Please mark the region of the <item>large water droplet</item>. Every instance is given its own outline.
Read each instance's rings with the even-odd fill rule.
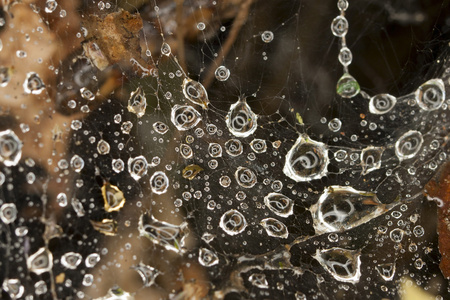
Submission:
[[[322,266],[326,270],[338,281],[356,283],[358,282],[361,275],[360,268],[361,261],[360,260],[360,254],[358,251],[350,250],[339,248],[332,248],[324,250],[317,249],[314,258],[319,261]]]
[[[373,114],[383,114],[387,113],[393,109],[396,104],[397,100],[395,97],[389,94],[379,94],[372,97],[371,98],[369,102],[369,111]]]
[[[248,280],[253,285],[259,288],[266,289],[268,289],[268,282],[266,278],[265,274],[261,273],[254,273],[250,275]]]
[[[229,78],[230,74],[230,70],[224,66],[219,66],[215,71],[215,76],[217,80],[221,81],[225,81]]]
[[[96,221],[90,220],[90,222],[94,229],[107,236],[113,236],[117,235],[117,231],[118,227],[117,221],[110,219],[104,219],[101,221]]]
[[[326,175],[329,162],[328,154],[328,150],[325,144],[313,140],[302,133],[287,154],[283,171],[286,176],[298,182],[303,181],[308,181],[321,178]]]
[[[153,128],[156,129],[154,130],[160,134],[165,134],[169,129],[169,127],[164,123],[160,121],[158,121],[153,124]]]
[[[412,158],[419,152],[423,143],[423,138],[421,132],[412,130],[410,130],[402,135],[395,144],[395,152],[400,161]]]
[[[57,1],[53,0],[47,0],[45,4],[45,12],[47,13],[51,13],[55,11],[58,5]]]
[[[0,161],[4,163],[5,166],[16,166],[19,161],[21,157],[22,153],[21,148],[22,150],[22,143],[15,133],[11,130],[0,131]]]
[[[252,150],[256,153],[262,153],[266,152],[267,148],[266,141],[262,139],[255,139],[251,141],[250,145]]]
[[[234,209],[232,209],[226,212],[221,216],[219,225],[227,234],[232,235],[236,235],[244,231],[247,226],[247,222],[244,216],[238,211]]]
[[[136,181],[140,179],[143,176],[147,174],[148,163],[145,157],[143,155],[133,158],[129,158],[128,163],[128,170],[130,174]]]
[[[251,170],[245,167],[240,167],[236,170],[235,175],[236,180],[239,185],[245,188],[252,188],[257,182],[257,178],[255,173]]]
[[[334,35],[338,37],[343,37],[347,34],[349,25],[348,26],[348,22],[346,18],[342,16],[337,16],[339,17],[334,18],[331,25],[331,30],[333,34]]]
[[[118,173],[122,172],[125,168],[125,165],[122,159],[113,159],[112,162],[112,168],[114,172]]]
[[[355,227],[365,223],[387,211],[388,207],[380,202],[374,193],[362,191],[358,191],[350,187],[330,186],[324,190],[317,203],[311,206],[310,210],[313,217],[316,234],[321,234],[329,232],[344,231]]]
[[[162,246],[167,249],[175,252],[181,254],[185,252],[185,239],[187,235],[187,223],[183,223],[180,225],[175,225],[165,222],[157,220],[156,218],[149,214],[145,213],[140,216],[138,228],[140,235],[146,237],[154,243]]]
[[[104,155],[109,154],[110,150],[110,146],[109,143],[102,139],[98,142],[97,146],[97,150],[99,154]]]
[[[376,266],[376,268],[381,277],[386,281],[391,281],[395,275],[396,267],[395,263],[387,263],[383,264],[380,264]]]
[[[145,95],[141,87],[139,87],[133,92],[132,92],[128,101],[128,105],[127,107],[129,112],[136,114],[138,118],[142,117],[145,113],[147,105],[147,103]]]
[[[15,221],[17,217],[17,212],[18,212],[15,204],[13,203],[5,203],[1,205],[0,210],[0,218],[4,224],[9,224]]]
[[[42,80],[37,73],[31,72],[29,74],[28,72],[26,79],[23,84],[24,91],[28,94],[40,94],[44,90],[45,86]]]
[[[84,167],[84,161],[80,156],[76,155],[74,155],[71,160],[70,163],[71,167],[75,170],[74,171],[79,173]]]
[[[91,253],[86,257],[85,262],[86,267],[91,268],[93,268],[100,260],[100,255],[97,253]]]
[[[268,235],[273,237],[282,238],[287,238],[289,234],[286,225],[280,221],[276,219],[272,218],[266,218],[260,221],[260,223],[265,230]]]
[[[344,47],[340,50],[338,58],[340,62],[343,66],[347,66],[351,64],[352,60],[352,53],[349,48],[345,47]]]
[[[167,176],[164,172],[160,171],[157,171],[151,176],[150,181],[150,185],[153,193],[158,194],[162,194],[166,192],[169,186],[169,180]]]
[[[250,107],[244,99],[239,99],[238,101],[230,106],[230,109],[226,117],[226,124],[229,130],[234,136],[239,137],[246,137],[254,133],[257,128],[257,115],[252,111]]]
[[[102,187],[101,190],[104,202],[104,207],[106,212],[118,211],[123,207],[126,201],[126,200],[123,193],[118,187],[107,182],[105,182]]]
[[[207,109],[209,102],[208,96],[206,90],[202,84],[196,81],[186,78],[185,78],[183,82],[183,86],[182,87],[184,96],[189,100],[195,104],[202,106],[205,109]]]
[[[430,111],[438,109],[441,107],[445,100],[445,89],[444,82],[440,79],[431,79],[423,84],[416,90],[415,95],[416,100],[418,104],[423,110]]]
[[[196,126],[201,120],[201,116],[199,112],[191,106],[185,105],[181,106],[176,104],[172,109],[171,114],[171,120],[178,130],[183,131],[190,129]]]
[[[354,77],[347,73],[346,73],[338,80],[336,90],[339,95],[344,98],[351,98],[355,96],[360,92],[360,88],[359,84]]]
[[[43,247],[36,252],[27,258],[27,266],[29,270],[30,271],[38,275],[47,272],[51,270],[53,266],[53,256],[51,252],[47,249]]]
[[[364,149],[363,149],[361,153],[361,157],[362,175],[365,175],[370,172],[380,168],[381,166],[381,159],[384,149],[385,148],[380,147],[376,147],[370,146]]]
[[[66,268],[75,270],[79,264],[80,264],[82,260],[82,256],[78,253],[72,252],[67,252],[69,253],[65,253],[61,258],[61,264]]]
[[[209,267],[215,265],[219,263],[219,259],[216,253],[211,250],[204,248],[200,248],[199,250],[199,254],[198,259],[200,264],[206,267]]]
[[[6,67],[0,67],[0,87],[5,87],[9,83],[11,78],[11,74],[12,72],[10,68]]]
[[[130,267],[135,270],[136,270],[141,277],[143,282],[143,285],[146,287],[152,286],[155,282],[156,278],[160,273],[158,270],[148,265],[142,264],[144,263],[139,263],[139,265]]]
[[[286,218],[291,215],[292,215],[293,211],[293,207],[294,203],[293,200],[282,194],[278,193],[269,193],[268,195],[264,197],[264,202],[267,207],[274,213],[279,216]]]
[[[18,279],[5,279],[2,285],[2,289],[9,295],[12,300],[20,298],[23,294],[25,289],[24,288],[24,287]]]
[[[225,144],[225,149],[228,155],[233,156],[233,157],[238,156],[243,153],[243,147],[242,142],[236,139],[229,139]]]

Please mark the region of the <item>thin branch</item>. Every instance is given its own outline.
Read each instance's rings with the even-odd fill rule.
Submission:
[[[242,27],[247,20],[250,7],[253,1],[254,0],[245,0],[241,5],[239,12],[236,17],[233,23],[230,33],[217,57],[210,66],[203,81],[204,88],[208,88],[214,79],[215,71],[217,67],[221,65],[230,50],[236,39]]]

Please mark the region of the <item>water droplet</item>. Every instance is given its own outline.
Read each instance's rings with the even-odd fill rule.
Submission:
[[[248,280],[250,281],[253,286],[264,289],[268,289],[268,282],[266,278],[265,274],[259,273],[254,273],[250,275]]]
[[[380,202],[374,193],[362,191],[358,191],[350,187],[330,186],[324,190],[317,203],[311,206],[310,210],[313,217],[316,234],[321,234],[329,232],[344,231],[358,226],[365,223],[387,211],[388,207]]]
[[[331,30],[333,34],[334,35],[338,37],[343,37],[347,34],[349,26],[348,22],[346,18],[342,16],[337,16],[339,17],[334,18],[331,25]]]
[[[79,264],[80,264],[82,260],[82,256],[78,253],[72,252],[67,252],[69,253],[65,253],[61,258],[61,263],[65,268],[70,269],[76,269]]]
[[[200,248],[199,250],[199,254],[198,259],[200,264],[206,267],[210,267],[211,266],[216,265],[219,263],[219,259],[216,253],[211,250],[204,248]]]
[[[109,143],[102,139],[98,142],[97,146],[97,150],[99,154],[104,155],[109,154],[110,150],[110,146]]]
[[[415,95],[416,100],[420,108],[427,111],[430,111],[438,109],[441,107],[445,100],[445,89],[444,82],[440,79],[431,79],[423,84],[416,90]]]
[[[215,76],[218,81],[226,81],[230,76],[230,70],[224,66],[219,66],[215,71]]]
[[[335,152],[334,157],[336,161],[340,162],[346,159],[347,157],[347,151],[343,150],[339,150]]]
[[[93,254],[90,254],[86,257],[85,262],[86,267],[91,268],[93,268],[100,260],[100,255],[96,253],[91,253]]]
[[[202,84],[196,81],[186,78],[185,78],[183,82],[183,84],[182,88],[184,96],[193,103],[201,106],[205,109],[207,109],[209,102],[208,96],[206,90]]]
[[[376,268],[381,277],[386,281],[391,281],[395,275],[396,267],[395,263],[387,263],[383,264],[380,264],[376,266]]]
[[[226,117],[226,123],[229,130],[234,136],[239,137],[247,137],[255,132],[257,128],[257,115],[252,111],[250,107],[245,100],[239,99],[238,101],[230,106],[230,109]]]
[[[238,156],[243,153],[243,147],[242,142],[236,139],[229,139],[225,144],[225,149],[228,155],[233,156],[233,157]]]
[[[118,226],[116,221],[111,219],[104,219],[101,221],[96,221],[90,220],[90,222],[94,229],[107,236],[115,236],[117,233]]]
[[[392,230],[389,235],[390,239],[394,242],[399,243],[402,241],[404,235],[404,231],[402,229],[396,228]]]
[[[340,50],[338,58],[340,63],[345,67],[350,65],[352,61],[352,53],[349,48],[345,47],[344,47]]]
[[[21,157],[22,153],[21,148],[22,150],[22,143],[17,136],[13,131],[8,129],[0,132],[0,161],[4,163],[5,166],[16,166],[19,161]]]
[[[45,4],[45,12],[47,13],[51,13],[55,11],[58,5],[57,1],[53,0],[47,0]]]
[[[41,281],[36,282],[34,286],[36,295],[42,295],[47,293],[48,289],[46,284],[44,280],[39,280]]]
[[[187,159],[192,158],[193,154],[192,148],[188,145],[184,144],[181,144],[180,147],[180,152],[183,157],[183,158]]]
[[[107,182],[105,182],[102,187],[101,190],[104,202],[104,207],[106,212],[118,211],[123,207],[126,201],[126,200],[123,193],[118,187]]]
[[[264,197],[264,202],[267,207],[274,213],[279,216],[285,218],[293,214],[293,207],[294,203],[293,200],[282,194],[278,193],[269,193],[268,195]]]
[[[219,181],[220,185],[223,187],[229,187],[231,183],[231,178],[228,176],[222,176]]]
[[[163,43],[162,44],[161,49],[161,53],[166,56],[169,56],[171,53],[171,48],[169,44],[165,42]]]
[[[423,227],[419,225],[418,225],[414,227],[413,232],[416,237],[422,237],[425,233],[425,231]]]
[[[358,83],[354,77],[347,73],[346,73],[338,80],[336,90],[339,95],[344,98],[351,98],[357,95],[360,91],[360,87]]]
[[[83,168],[84,166],[84,161],[80,156],[76,155],[74,155],[71,160],[70,163],[71,167],[75,170],[74,171],[79,173]]]
[[[146,175],[147,173],[148,164],[146,159],[143,155],[133,158],[129,158],[128,163],[128,170],[130,174],[136,181],[140,179],[141,177]]]
[[[364,149],[363,149],[361,153],[361,157],[362,175],[365,175],[370,172],[380,168],[381,166],[381,159],[384,149],[385,148],[377,147],[370,146]]]
[[[53,256],[51,252],[47,249],[43,247],[36,252],[27,258],[27,266],[29,270],[30,271],[38,275],[47,272],[51,270],[53,266]]]
[[[251,170],[245,167],[240,167],[236,170],[235,175],[236,180],[239,185],[245,188],[252,188],[257,182],[257,178],[255,173]]]
[[[25,226],[20,226],[15,229],[15,235],[19,237],[22,237],[27,235],[29,231],[27,227]]]
[[[395,97],[389,94],[379,94],[372,97],[371,98],[369,102],[369,111],[373,114],[383,114],[387,113],[393,109],[396,104],[397,100]]]
[[[85,286],[91,286],[93,284],[94,280],[94,276],[91,274],[85,274],[82,281],[82,285]]]
[[[203,31],[205,28],[206,27],[204,23],[203,22],[199,22],[197,25],[197,29],[201,31]]]
[[[332,131],[335,132],[339,131],[341,129],[342,123],[338,118],[333,118],[335,119],[330,120],[328,124],[328,128]]]
[[[423,139],[422,134],[418,131],[410,130],[402,135],[395,144],[395,152],[397,156],[400,161],[409,159],[415,156],[420,150],[423,143]]]
[[[287,154],[283,171],[286,176],[298,182],[303,181],[309,181],[320,178],[326,175],[329,162],[328,151],[325,144],[313,140],[302,133]]]
[[[3,282],[2,287],[5,292],[9,295],[12,300],[20,298],[23,294],[25,290],[23,284],[22,286],[20,280],[16,279],[5,279]]]
[[[183,223],[180,225],[175,225],[165,222],[157,220],[156,218],[149,214],[146,213],[141,215],[138,228],[140,235],[146,237],[154,243],[159,245],[163,247],[168,250],[181,254],[185,252],[185,239],[187,235],[187,223]]]
[[[17,217],[17,213],[18,213],[16,206],[14,203],[5,203],[1,205],[0,210],[0,218],[4,224],[9,224],[15,221]]]
[[[169,186],[169,180],[167,176],[164,172],[158,171],[151,176],[150,181],[151,188],[153,193],[158,194],[162,194],[166,192]]]
[[[146,97],[145,96],[144,91],[140,88],[142,87],[138,87],[134,92],[132,92],[128,101],[128,105],[127,107],[128,111],[135,114],[138,118],[142,117],[145,113],[147,105]]]
[[[123,134],[130,134],[131,130],[133,127],[133,123],[131,121],[128,121],[124,122],[121,126],[121,130]]]
[[[286,225],[280,221],[276,219],[272,218],[266,218],[260,221],[260,223],[265,230],[268,235],[273,237],[282,238],[287,238],[289,234]]]
[[[84,87],[80,89],[80,93],[82,98],[87,100],[92,101],[95,99],[95,96],[93,92],[88,89]],[[86,107],[88,108],[87,105]]]
[[[65,193],[59,193],[56,198],[56,200],[59,206],[64,207],[66,207],[68,203],[68,201],[67,197]]]
[[[222,155],[222,148],[220,144],[216,143],[210,143],[208,147],[208,151],[212,158],[213,157],[221,157]]]
[[[270,43],[272,40],[273,42],[274,36],[273,32],[269,31],[264,31],[261,35],[261,37],[262,41],[266,43]]]
[[[221,216],[219,225],[227,234],[232,235],[236,235],[244,231],[247,226],[247,222],[244,216],[238,211],[234,209],[231,209],[226,212]]]
[[[250,145],[252,150],[256,153],[262,153],[266,152],[267,148],[266,141],[262,139],[255,139],[251,141]]]
[[[169,129],[169,127],[164,123],[160,121],[158,121],[153,124],[153,126],[154,130],[158,133],[161,134],[165,134]]]
[[[0,87],[5,87],[9,83],[11,78],[11,74],[12,72],[10,68],[6,67],[0,67]]]
[[[194,179],[197,174],[198,174],[205,169],[197,165],[193,164],[192,164],[185,167],[182,172],[182,176],[187,179],[190,180]]]
[[[201,116],[199,112],[191,106],[183,105],[184,106],[176,105],[172,108],[171,115],[171,120],[178,130],[185,131],[194,127],[201,121]]]
[[[338,0],[337,6],[340,11],[345,11],[347,10],[349,5],[347,0]]]
[[[77,198],[72,198],[71,204],[78,217],[83,217],[85,215],[85,211],[83,206],[79,199],[75,199]],[[80,187],[83,185],[81,184],[79,187]]]
[[[360,260],[360,254],[358,251],[350,250],[339,248],[333,248],[324,250],[317,249],[316,254],[313,256],[336,280],[344,282],[357,283],[359,280],[361,275],[360,268],[361,261]]]
[[[112,162],[112,168],[114,172],[119,173],[123,171],[125,167],[124,163],[122,159],[113,159]]]
[[[148,265],[142,264],[144,263],[139,263],[139,265],[130,267],[135,270],[136,270],[141,277],[144,286],[147,287],[152,286],[155,282],[156,278],[160,273],[158,270]]]

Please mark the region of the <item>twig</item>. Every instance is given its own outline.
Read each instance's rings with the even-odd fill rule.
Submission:
[[[185,33],[183,15],[183,10],[184,0],[176,0],[176,11],[177,33],[177,43],[178,53],[179,63],[183,70],[187,73],[185,56],[184,37]]]
[[[247,20],[249,10],[253,0],[245,0],[241,5],[239,12],[236,17],[232,25],[230,33],[217,57],[210,66],[206,74],[205,80],[203,80],[203,84],[205,88],[208,88],[214,79],[214,76],[216,68],[221,65],[223,61],[227,55],[235,41],[242,27]]]

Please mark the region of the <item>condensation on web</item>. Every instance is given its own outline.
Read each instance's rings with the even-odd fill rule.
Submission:
[[[400,298],[408,290],[403,286],[416,285],[439,300],[449,296],[448,283],[440,271],[436,209],[444,204],[442,199],[423,196],[425,186],[448,159],[448,121],[450,73],[446,35],[436,35],[428,45],[437,53],[424,64],[419,57],[409,57],[391,27],[425,26],[430,18],[436,28],[443,17],[419,9],[419,1],[411,1],[409,8],[394,1],[385,4],[339,0],[329,4],[298,1],[198,1],[58,2],[52,0],[27,3],[7,1],[2,12],[0,38],[1,131],[0,136],[1,186],[0,207],[2,299],[22,299],[365,299]],[[388,35],[372,41],[376,31]]]

